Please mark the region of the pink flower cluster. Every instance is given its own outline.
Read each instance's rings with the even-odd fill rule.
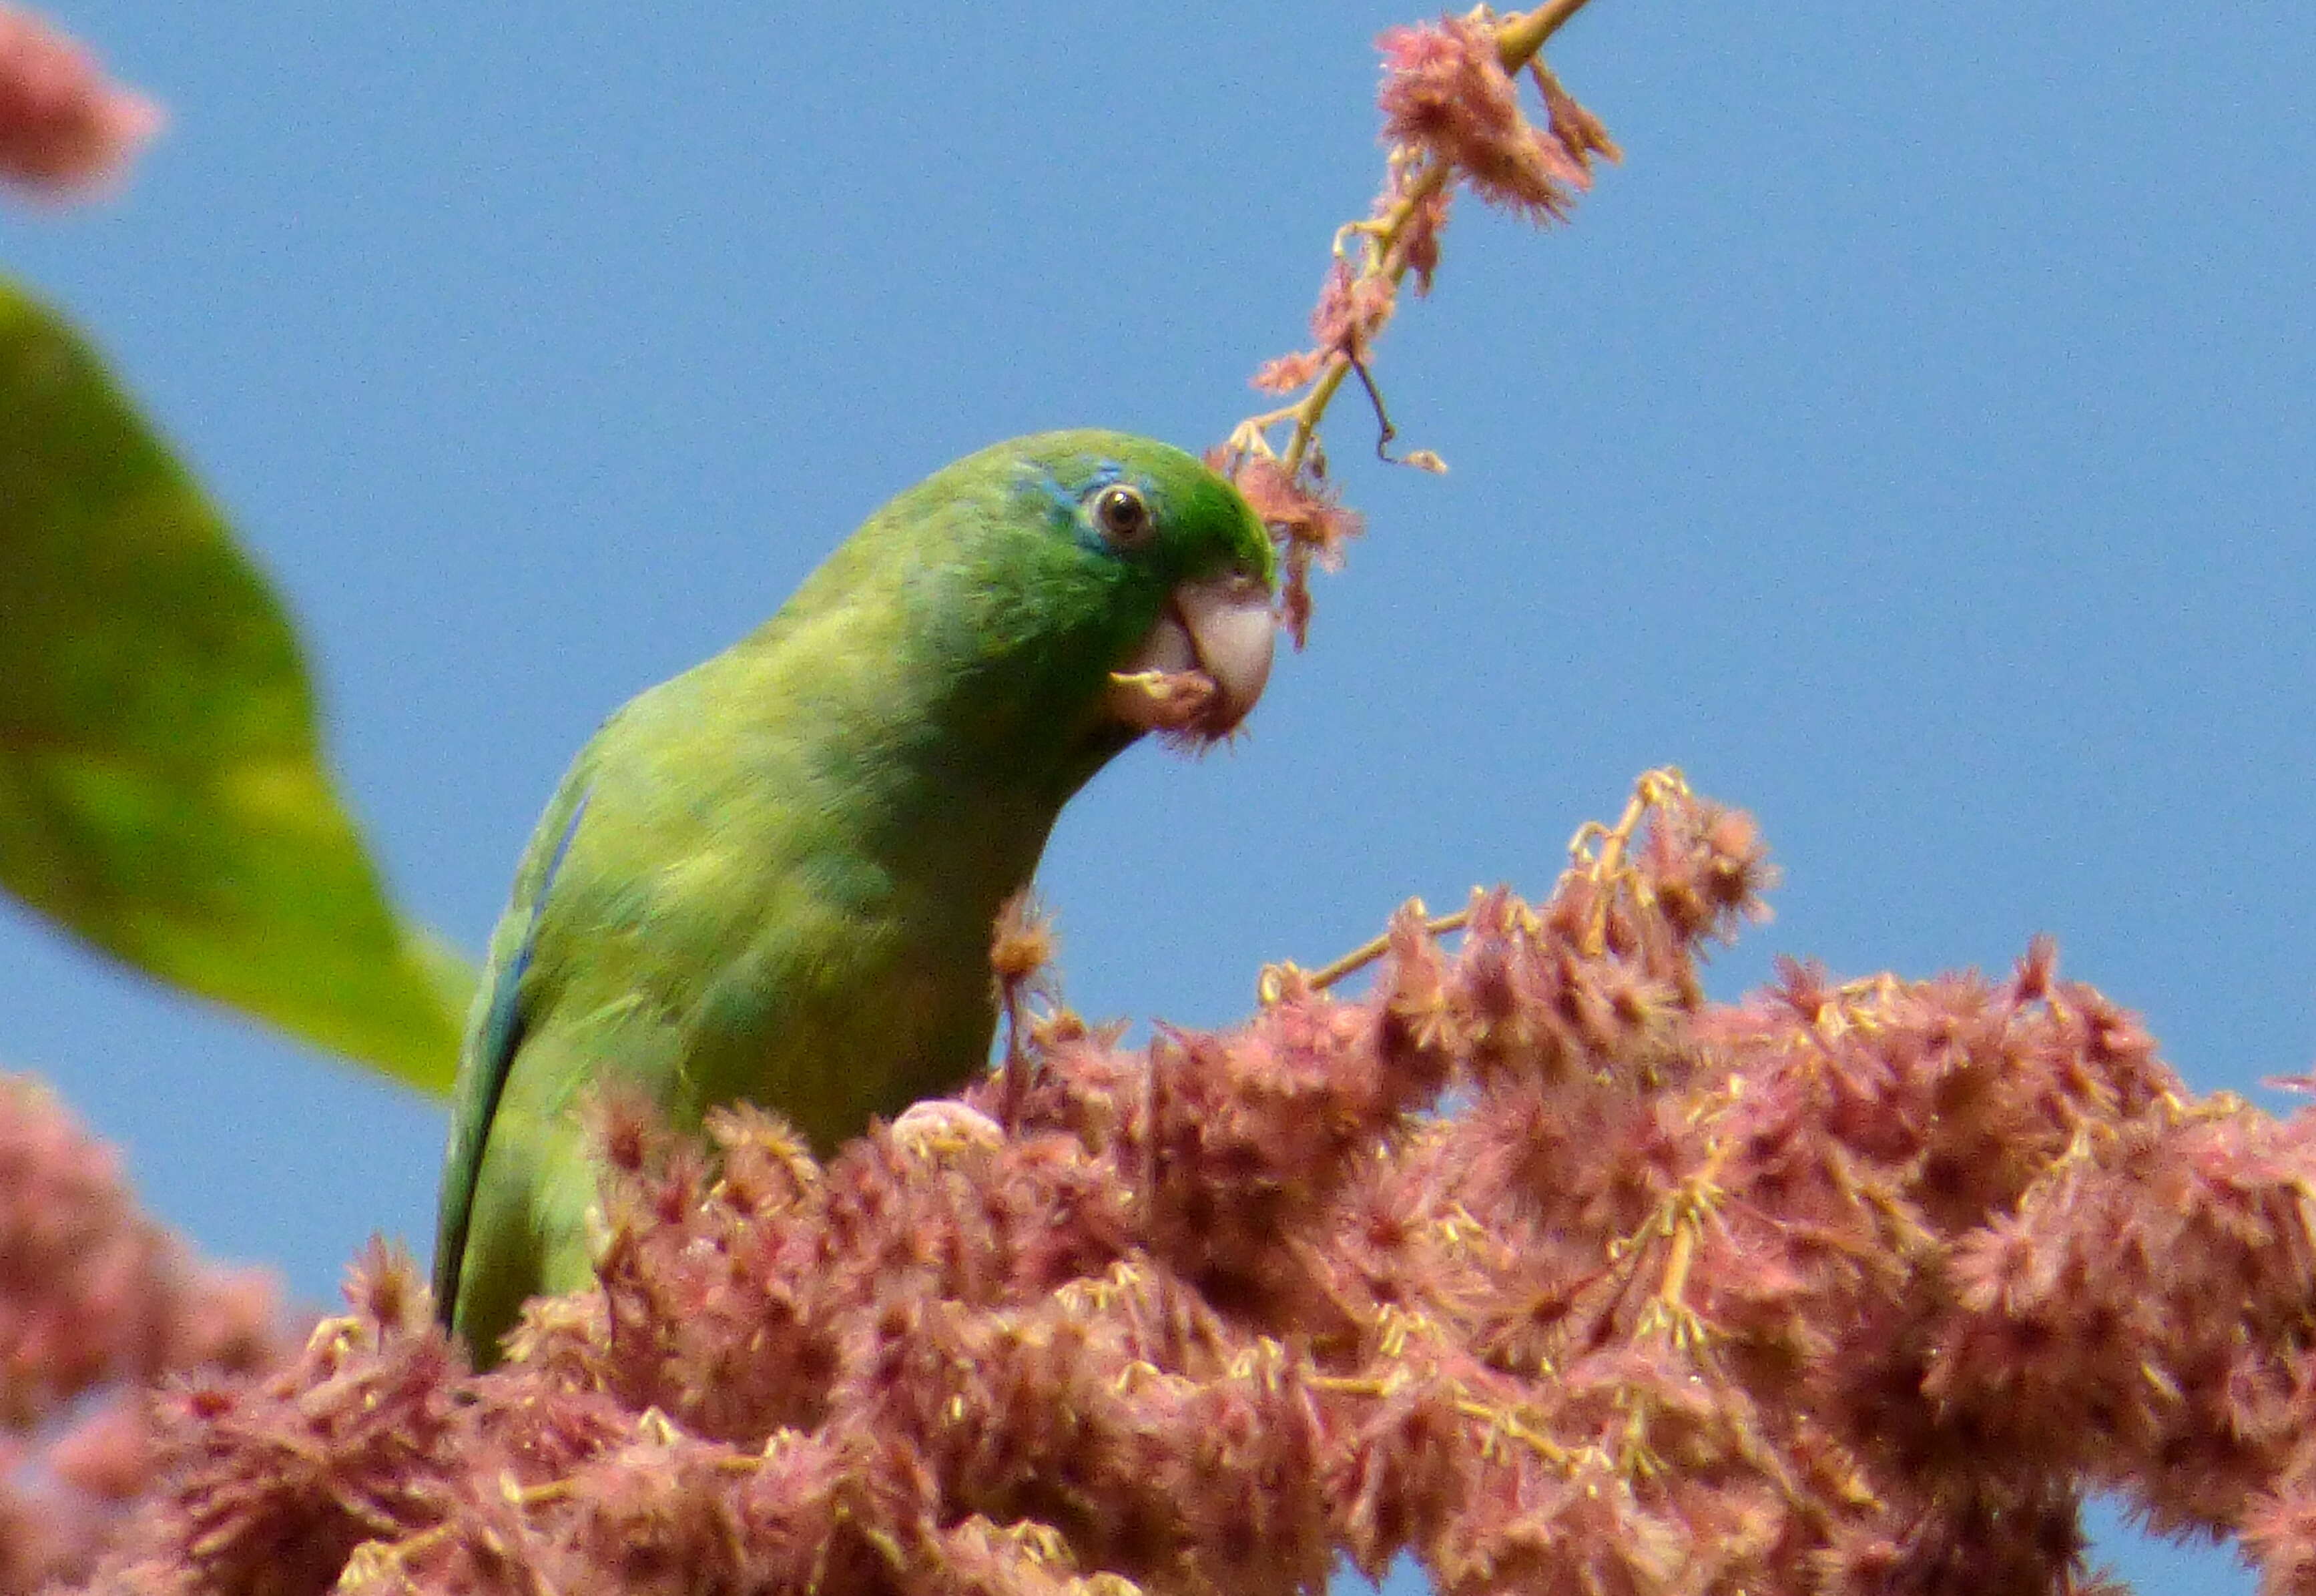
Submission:
[[[1619,828],[1595,835],[1545,903],[1479,895],[1453,951],[1413,905],[1394,920],[1371,988],[1341,999],[1323,975],[1278,968],[1244,1026],[1125,1049],[1063,1012],[1035,1022],[1008,1134],[968,1114],[874,1131],[821,1167],[777,1119],[751,1109],[717,1119],[711,1150],[665,1137],[631,1104],[598,1105],[607,1171],[600,1289],[532,1304],[505,1366],[476,1378],[436,1328],[409,1262],[379,1251],[354,1271],[352,1309],[270,1375],[179,1380],[164,1402],[162,1476],[88,1588],[106,1592],[638,1591],[1231,1596],[1315,1590],[1343,1557],[1371,1573],[1410,1552],[1443,1592],[2034,1592],[2087,1589],[2077,1509],[2086,1490],[2122,1491],[2162,1528],[2240,1536],[2277,1592],[2316,1589],[2316,1371],[2307,1306],[2316,1290],[2316,1122],[2187,1096],[2134,1020],[2032,950],[2009,977],[1834,983],[1804,967],[1739,1005],[1706,1002],[1697,960],[1756,908],[1769,867],[1750,822],[1660,780]]]
[[[29,11],[0,1],[0,182],[50,197],[64,197],[99,188],[120,178],[142,146],[160,129],[163,114],[150,100],[108,82],[85,49]]]
[[[1311,612],[1310,571],[1338,566],[1344,544],[1360,530],[1358,515],[1341,506],[1317,442],[1317,423],[1346,375],[1357,375],[1376,409],[1381,454],[1395,434],[1369,368],[1372,346],[1396,310],[1400,283],[1412,272],[1420,293],[1429,293],[1440,261],[1440,237],[1458,184],[1467,184],[1484,201],[1538,223],[1564,219],[1578,192],[1589,188],[1595,157],[1619,158],[1602,124],[1563,89],[1538,53],[1545,38],[1572,7],[1546,7],[1499,21],[1483,13],[1388,30],[1376,41],[1385,62],[1378,100],[1390,151],[1385,181],[1369,218],[1344,227],[1310,321],[1313,346],[1267,361],[1252,377],[1254,388],[1281,396],[1308,389],[1293,406],[1243,422],[1210,462],[1234,479],[1284,548],[1283,620],[1298,648],[1305,641]],[[1525,69],[1535,80],[1546,120],[1538,128],[1522,109],[1517,77]],[[1419,450],[1390,459],[1435,471],[1446,468],[1436,454]],[[1283,455],[1269,441],[1270,429],[1291,423],[1294,430]]]
[[[50,1579],[80,1575],[117,1527],[124,1505],[150,1486],[154,1458],[143,1387],[156,1377],[192,1369],[244,1374],[277,1360],[282,1351],[273,1282],[261,1273],[218,1271],[195,1263],[174,1237],[139,1211],[110,1150],[91,1139],[44,1088],[23,1077],[0,1076],[0,1593],[32,1592]]]
[[[1388,138],[1456,173],[1485,201],[1538,220],[1564,218],[1577,192],[1590,186],[1590,162],[1594,153],[1616,153],[1600,125],[1540,72],[1549,122],[1545,130],[1530,125],[1519,104],[1516,85],[1501,57],[1496,28],[1480,18],[1449,16],[1434,24],[1394,27],[1378,38],[1386,67],[1379,99]]]
[[[1234,461],[1226,450],[1216,450],[1207,456],[1209,466],[1229,474],[1250,506],[1282,547],[1285,573],[1280,599],[1280,618],[1297,649],[1305,644],[1313,609],[1308,576],[1314,566],[1332,571],[1341,567],[1347,544],[1364,530],[1361,514],[1341,504],[1337,489],[1314,468],[1294,473],[1275,458],[1255,454]]]

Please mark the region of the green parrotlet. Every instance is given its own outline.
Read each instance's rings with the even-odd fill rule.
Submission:
[[[591,1085],[617,1083],[647,1095],[677,1127],[696,1128],[709,1107],[745,1099],[785,1115],[824,1154],[880,1117],[958,1086],[987,1065],[996,1019],[988,950],[999,908],[1030,879],[1061,807],[1107,762],[1149,730],[1212,740],[1235,728],[1261,693],[1272,659],[1275,562],[1266,529],[1232,486],[1180,450],[1115,432],[1070,431],[1015,439],[956,462],[883,506],[837,548],[770,620],[727,651],[638,697],[611,717],[579,753],[533,833],[494,936],[460,1063],[441,1189],[433,1281],[441,1313],[487,1365],[528,1296],[581,1288],[592,1275],[587,1216],[597,1176],[579,1110]]]

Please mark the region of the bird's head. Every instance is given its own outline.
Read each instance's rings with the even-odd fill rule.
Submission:
[[[1265,528],[1237,489],[1188,452],[1125,432],[1080,430],[1016,438],[955,461],[887,503],[822,566],[752,644],[798,661],[799,685],[835,723],[879,726],[878,746],[911,745],[936,762],[997,762],[1040,790],[1065,796],[1116,753],[1152,730],[1196,746],[1230,736],[1262,694],[1273,656],[1278,560]]]
[[[1269,536],[1243,497],[1220,476],[1179,448],[1122,433],[1082,430],[1035,435],[987,451],[1010,462],[1007,487],[1016,525],[1035,530],[1020,569],[1034,606],[1064,623],[1046,630],[1047,646],[1084,654],[1080,669],[1099,673],[1096,714],[1114,737],[1157,730],[1201,745],[1238,728],[1263,691],[1274,655],[1277,562]]]

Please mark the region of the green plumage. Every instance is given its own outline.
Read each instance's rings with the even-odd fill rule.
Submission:
[[[1234,581],[1267,599],[1274,572],[1264,531],[1232,487],[1179,450],[1115,433],[1079,431],[1015,440],[960,460],[887,504],[840,547],[767,624],[725,653],[637,698],[608,720],[574,762],[525,851],[464,1047],[443,1180],[434,1279],[441,1309],[486,1363],[528,1295],[577,1288],[591,1274],[585,1219],[596,1178],[576,1110],[591,1083],[617,1081],[646,1092],[677,1126],[696,1127],[709,1106],[746,1098],[790,1118],[824,1154],[877,1117],[958,1085],[987,1062],[995,1019],[987,952],[995,912],[1031,875],[1063,803],[1144,728],[1114,709],[1111,681],[1194,584]],[[1149,513],[1136,538],[1113,536],[1124,491]]]

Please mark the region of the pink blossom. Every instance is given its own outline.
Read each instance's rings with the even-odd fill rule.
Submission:
[[[1287,393],[1306,386],[1325,368],[1326,357],[1322,351],[1300,351],[1271,359],[1260,367],[1251,379],[1251,385],[1260,390],[1278,393]]]
[[[281,1353],[285,1333],[272,1279],[254,1271],[224,1271],[200,1263],[136,1205],[113,1150],[93,1140],[46,1089],[23,1077],[0,1076],[0,1593],[13,1596],[84,1572],[122,1524],[128,1507],[151,1492],[160,1456],[145,1387],[159,1377],[253,1371]]]
[[[1237,462],[1232,478],[1256,513],[1284,545],[1286,574],[1282,602],[1286,623],[1298,648],[1305,639],[1310,610],[1308,575],[1314,562],[1331,568],[1340,564],[1345,545],[1362,530],[1362,518],[1341,505],[1336,495],[1307,469],[1293,477],[1275,459],[1258,456]]]
[[[1530,70],[1546,106],[1550,133],[1573,164],[1589,177],[1592,160],[1596,156],[1612,162],[1621,161],[1622,154],[1600,120],[1571,95],[1538,55],[1530,63]]]
[[[32,13],[0,0],[0,180],[52,198],[86,192],[120,179],[140,147],[161,129],[163,114],[152,101],[108,81],[86,49]]]
[[[1429,295],[1440,261],[1440,237],[1448,221],[1455,191],[1452,184],[1443,183],[1427,187],[1413,196],[1398,245],[1399,257],[1415,275],[1418,294]],[[1403,165],[1394,168],[1393,180],[1376,201],[1378,216],[1394,211],[1404,197],[1401,187],[1410,169]]]
[[[591,1110],[606,1171],[599,1287],[530,1305],[509,1362],[477,1378],[439,1330],[410,1262],[373,1249],[349,1276],[349,1311],[270,1370],[183,1376],[150,1407],[102,1409],[51,1451],[49,1496],[0,1496],[11,1589],[102,1556],[85,1588],[104,1592],[859,1591],[1094,1596],[1123,1580],[1165,1596],[1309,1591],[1343,1555],[1371,1573],[1412,1554],[1443,1592],[2089,1590],[2078,1507],[2088,1491],[2117,1491],[2164,1529],[2238,1536],[2277,1591],[2304,1589],[2316,1556],[2316,1364],[2304,1324],[2316,1278],[2316,1115],[2278,1121],[2232,1099],[2193,1100],[2132,1016],[2060,971],[2039,940],[2009,976],[1843,981],[1803,963],[1741,1003],[1708,1002],[1697,974],[1704,950],[1755,917],[1772,869],[1751,821],[1657,774],[1540,902],[1486,890],[1446,923],[1411,905],[1392,919],[1365,990],[1346,995],[1337,971],[1274,970],[1252,1019],[1216,1034],[1166,1029],[1137,1050],[1058,1010],[1029,1020],[1004,1129],[949,1136],[876,1128],[821,1164],[779,1119],[752,1108],[713,1117],[707,1148],[616,1098]],[[1009,1005],[1027,1005],[1050,941],[1023,914],[998,938]],[[952,1107],[975,1124],[1010,1090],[993,1076]],[[22,1167],[89,1171],[70,1137]]]
[[[1368,345],[1389,319],[1394,308],[1395,288],[1388,274],[1356,271],[1346,261],[1337,260],[1324,281],[1310,321],[1313,336],[1322,351],[1339,352],[1363,359]]]
[[[1378,94],[1386,137],[1423,152],[1467,179],[1484,200],[1540,220],[1563,218],[1576,192],[1589,186],[1589,174],[1561,139],[1542,135],[1528,121],[1519,106],[1517,86],[1501,64],[1493,28],[1474,17],[1446,16],[1439,23],[1394,27],[1376,40],[1385,58],[1384,82]]]

